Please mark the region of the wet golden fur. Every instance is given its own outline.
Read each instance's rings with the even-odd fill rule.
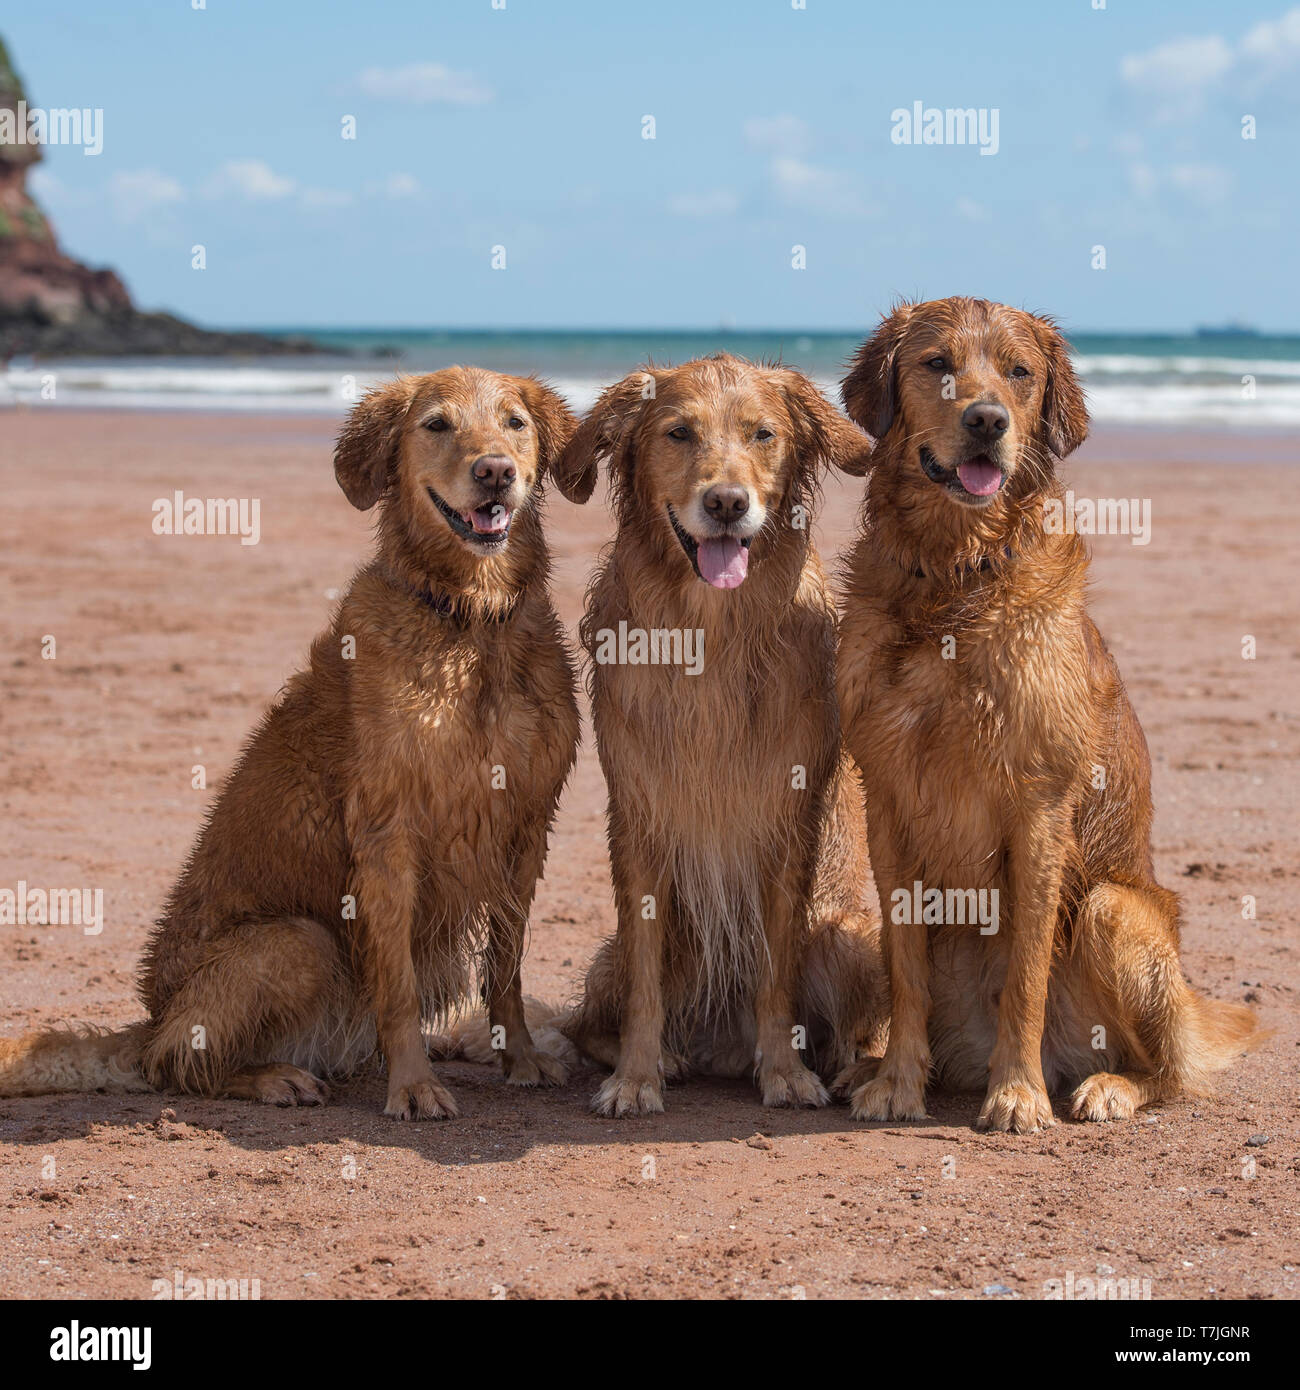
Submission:
[[[576,432],[554,473],[569,499],[583,502],[594,488],[598,459],[607,458],[617,533],[591,580],[580,635],[592,659],[604,628],[703,630],[705,658],[698,676],[672,665],[589,663],[589,683],[599,756],[609,789],[608,828],[618,927],[591,964],[580,1004],[561,1026],[582,1051],[615,1069],[593,1100],[598,1112],[614,1115],[662,1110],[664,1082],[694,1069],[735,1076],[755,1068],[765,1104],[824,1104],[828,1093],[794,1044],[798,1038],[817,1065],[839,1068],[884,1037],[884,994],[856,768],[841,754],[833,681],[835,607],[809,530],[819,468],[827,462],[861,473],[868,443],[800,374],[722,355],[672,368],[648,368],[609,388]],[[739,587],[722,591],[702,581],[672,527],[668,506],[687,528],[707,527],[701,501],[715,484],[746,490],[754,525],[748,576]]]
[[[524,1020],[519,973],[528,914],[558,796],[574,759],[578,734],[574,670],[550,597],[537,487],[576,423],[562,400],[538,382],[464,367],[378,387],[354,407],[338,441],[334,470],[345,495],[360,509],[379,505],[376,555],[356,574],[327,631],[246,744],[151,935],[139,979],[149,1022],[115,1035],[51,1031],[0,1044],[0,1095],[62,1089],[165,1087],[289,1104],[323,1100],[324,1078],[345,1075],[380,1050],[388,1066],[387,1114],[414,1119],[454,1115],[456,1104],[429,1067],[420,1029],[465,997],[479,953],[491,1023],[503,1029],[499,1055],[507,1080],[521,1085],[563,1080],[563,1066],[534,1047]],[[429,489],[462,517],[483,504],[514,510],[506,545],[455,535]]]
[[[1054,1123],[1049,1091],[1072,1086],[1071,1114],[1087,1120],[1122,1119],[1150,1100],[1203,1089],[1253,1038],[1254,1016],[1243,1006],[1214,1002],[1189,988],[1179,966],[1178,900],[1152,876],[1150,758],[1113,659],[1085,609],[1087,554],[1078,536],[1047,531],[1043,503],[1062,494],[1053,467],[1085,438],[1088,416],[1061,337],[1050,321],[981,300],[953,299],[897,308],[861,349],[842,387],[847,412],[877,439],[859,539],[846,561],[837,686],[846,746],[864,768],[871,858],[882,907],[893,1006],[889,1042],[883,1064],[865,1063],[844,1078],[856,1118],[921,1118],[928,1074],[953,1088],[988,1088],[978,1125],[1025,1133]],[[999,889],[1002,910],[996,935],[952,925],[912,926],[891,922],[893,893],[919,882],[927,889]],[[991,454],[1006,475],[999,491],[982,505],[961,499],[952,470],[975,452]],[[991,401],[1006,409],[1006,430],[985,448],[961,421],[968,406]],[[942,478],[934,482],[922,468],[922,447]]]

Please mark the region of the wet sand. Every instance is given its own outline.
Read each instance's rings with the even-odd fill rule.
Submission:
[[[320,1111],[174,1097],[67,1096],[0,1101],[1,1297],[149,1296],[155,1278],[257,1278],[261,1297],[890,1297],[1043,1297],[1047,1280],[1104,1275],[1150,1281],[1152,1297],[1294,1297],[1300,1288],[1295,1097],[1300,971],[1296,761],[1300,746],[1294,541],[1300,514],[1294,439],[1136,431],[1101,431],[1063,470],[1078,496],[1150,499],[1151,543],[1107,535],[1094,541],[1093,610],[1120,663],[1153,752],[1158,877],[1184,896],[1184,964],[1194,983],[1221,998],[1254,1002],[1275,1036],[1226,1076],[1216,1099],[1162,1106],[1125,1125],[1059,1127],[1034,1137],[976,1134],[977,1096],[934,1096],[926,1123],[858,1126],[841,1106],[818,1112],[764,1112],[748,1083],[699,1081],[670,1089],[667,1114],[613,1123],[586,1110],[598,1074],[587,1070],[560,1091],[524,1095],[466,1063],[442,1068],[463,1108],[458,1122],[404,1126],[383,1117],[383,1079],[359,1078]],[[331,600],[367,552],[369,521],[347,505],[332,479],[328,420],[30,411],[0,413],[0,701],[0,883],[103,888],[105,928],[0,925],[0,1032],[71,1019],[113,1027],[139,1017],[132,976],[143,938],[242,739],[327,621]],[[601,781],[589,734],[565,796],[533,919],[525,987],[545,997],[566,997],[612,918]],[[580,510],[555,497],[548,511],[559,612],[573,631],[589,567],[610,526],[599,498]],[[184,495],[260,498],[261,541],[153,534],[152,502]],[[862,482],[830,479],[822,507],[822,553],[832,557],[851,537]],[[205,767],[208,791],[191,788],[194,766]],[[41,659],[46,634],[57,638],[57,659]]]

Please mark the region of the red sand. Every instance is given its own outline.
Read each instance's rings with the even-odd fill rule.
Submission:
[[[665,1116],[613,1122],[587,1112],[594,1071],[556,1092],[521,1094],[474,1065],[444,1067],[463,1109],[460,1121],[412,1126],[385,1119],[380,1078],[359,1079],[321,1111],[171,1097],[66,1096],[0,1102],[5,1208],[0,1297],[150,1296],[155,1278],[257,1278],[261,1296],[977,1297],[994,1284],[1039,1299],[1048,1280],[1104,1274],[1149,1281],[1152,1297],[1294,1297],[1300,1287],[1294,1101],[1297,1025],[1297,682],[1294,545],[1300,513],[1291,441],[1129,433],[1096,438],[1064,470],[1080,495],[1152,498],[1154,539],[1144,548],[1116,536],[1095,541],[1094,611],[1120,662],[1153,751],[1158,874],[1185,897],[1185,964],[1194,982],[1222,998],[1255,1001],[1275,1037],[1228,1075],[1216,1100],[1164,1106],[1124,1125],[1059,1127],[1029,1138],[974,1133],[978,1096],[934,1096],[928,1122],[888,1127],[854,1125],[846,1111],[764,1112],[749,1084],[702,1081],[670,1089]],[[4,494],[1,885],[102,886],[107,926],[97,938],[70,927],[2,926],[4,1033],[69,1018],[115,1026],[138,1016],[132,974],[143,937],[241,740],[326,621],[331,598],[366,552],[368,521],[348,507],[333,483],[327,421],[29,411],[0,416]],[[566,794],[534,916],[525,987],[546,997],[566,996],[612,916],[599,770],[588,740]],[[154,536],[151,503],[176,491],[261,498],[262,542]],[[549,511],[560,613],[575,626],[586,575],[610,522],[598,503],[580,510],[554,498]],[[830,480],[823,505],[825,554],[849,537],[862,484]],[[191,790],[193,765],[205,765],[209,791]],[[57,637],[57,660],[40,659],[43,635]],[[1256,637],[1258,659],[1242,660],[1243,635]],[[1258,899],[1257,919],[1242,919],[1245,894]]]

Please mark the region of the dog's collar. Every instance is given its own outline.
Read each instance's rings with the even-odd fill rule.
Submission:
[[[523,595],[518,593],[506,608],[499,611],[486,613],[468,608],[457,601],[455,597],[443,590],[436,590],[427,584],[417,586],[408,583],[393,575],[389,575],[390,582],[434,613],[464,627],[476,618],[491,623],[504,623],[513,618],[522,603]]]
[[[1000,556],[996,557],[988,555],[982,556],[976,563],[957,566],[947,573],[960,580],[974,574],[987,574],[993,570],[997,561],[1014,561],[1015,555],[1011,546],[1007,545]],[[932,576],[918,565],[911,570],[912,577],[923,580]]]

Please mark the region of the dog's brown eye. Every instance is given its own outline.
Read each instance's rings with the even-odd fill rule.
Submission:
[[[1027,377],[1031,374],[1028,369],[1022,365],[1017,364],[1012,370],[1010,374],[1013,378]]]
[[[944,357],[940,356],[929,358],[925,364],[932,369],[939,371],[946,370],[948,365]]]
[[[519,430],[524,428],[526,422],[520,417],[516,415],[512,415],[508,421],[509,427],[515,430]]]
[[[682,424],[673,428],[668,431],[668,437],[681,441],[689,440],[690,432],[688,428]]]
[[[774,438],[774,432],[766,428],[761,428],[757,430],[755,438],[759,441],[765,441]]]
[[[433,432],[440,432],[448,429],[449,425],[446,419],[442,417],[435,417],[426,422],[425,428]]]

